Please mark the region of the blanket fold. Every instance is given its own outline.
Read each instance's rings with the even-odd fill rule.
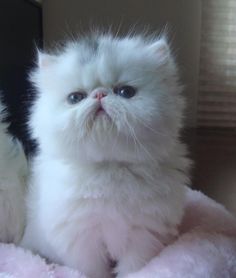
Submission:
[[[168,246],[156,257],[151,260],[144,268],[137,272],[129,274],[127,278],[236,278],[236,220],[223,206],[210,199],[200,192],[189,189],[186,202],[185,213],[180,229],[180,234],[177,240]],[[12,244],[0,244],[0,278],[88,278],[78,271],[66,267],[53,264],[47,264],[44,259]]]

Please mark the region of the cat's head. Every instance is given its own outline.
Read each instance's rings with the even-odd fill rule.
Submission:
[[[98,161],[106,160],[135,161],[151,159],[156,159],[168,153],[176,141],[182,120],[183,100],[180,95],[181,87],[178,83],[177,70],[165,38],[148,39],[141,36],[118,38],[110,35],[100,36],[96,35],[74,42],[70,42],[61,50],[53,54],[39,53],[37,67],[31,74],[31,79],[39,94],[32,111],[30,125],[34,136],[39,142],[43,151],[56,153],[61,156]]]

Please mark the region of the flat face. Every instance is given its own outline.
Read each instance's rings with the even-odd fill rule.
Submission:
[[[32,125],[35,135],[44,141],[45,134],[56,137],[57,141],[64,140],[61,144],[75,143],[74,147],[83,144],[84,148],[105,154],[108,149],[118,151],[114,144],[123,150],[125,154],[131,152],[134,157],[138,150],[141,158],[142,148],[145,155],[150,155],[146,148],[146,144],[162,141],[166,142],[175,136],[180,124],[183,103],[179,94],[180,88],[177,81],[175,66],[170,55],[168,47],[165,41],[159,40],[155,42],[146,41],[140,37],[119,39],[108,36],[87,38],[78,42],[69,43],[64,50],[54,55],[41,54],[39,66],[32,75],[32,80],[38,89],[40,94],[35,106]],[[42,123],[42,115],[47,116]]]

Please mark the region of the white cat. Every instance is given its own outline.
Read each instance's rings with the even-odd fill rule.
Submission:
[[[3,114],[3,106],[1,102],[0,103],[0,175],[0,242],[12,242],[16,243],[19,242],[22,236],[25,223],[25,206],[24,202],[26,187],[27,169],[27,165],[26,158],[23,151],[22,147],[18,141],[13,139],[7,132],[7,124],[2,122]]]
[[[138,270],[161,250],[168,240],[177,234],[177,228],[183,214],[185,186],[188,181],[187,171],[189,162],[185,157],[185,149],[179,140],[179,130],[182,124],[182,112],[184,105],[178,80],[177,70],[165,38],[150,39],[140,36],[118,38],[107,35],[95,35],[76,42],[68,43],[66,47],[54,55],[39,53],[38,66],[31,74],[31,79],[39,94],[33,107],[30,123],[33,135],[39,142],[39,151],[33,163],[31,187],[28,197],[28,224],[22,245],[42,254],[52,260],[78,269],[92,278],[109,278],[112,270],[108,267],[110,259],[116,261],[115,271],[118,277],[122,277],[131,272]]]

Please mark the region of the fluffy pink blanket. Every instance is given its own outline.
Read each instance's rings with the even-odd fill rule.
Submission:
[[[236,278],[236,221],[234,217],[221,206],[201,193],[196,191],[189,190],[186,206],[184,218],[180,228],[181,233],[178,239],[170,245],[165,248],[162,252],[138,272],[128,275],[127,278]],[[47,264],[44,259],[18,247],[9,244],[0,244],[0,278],[73,278],[86,278],[82,274],[77,271],[59,265]]]

